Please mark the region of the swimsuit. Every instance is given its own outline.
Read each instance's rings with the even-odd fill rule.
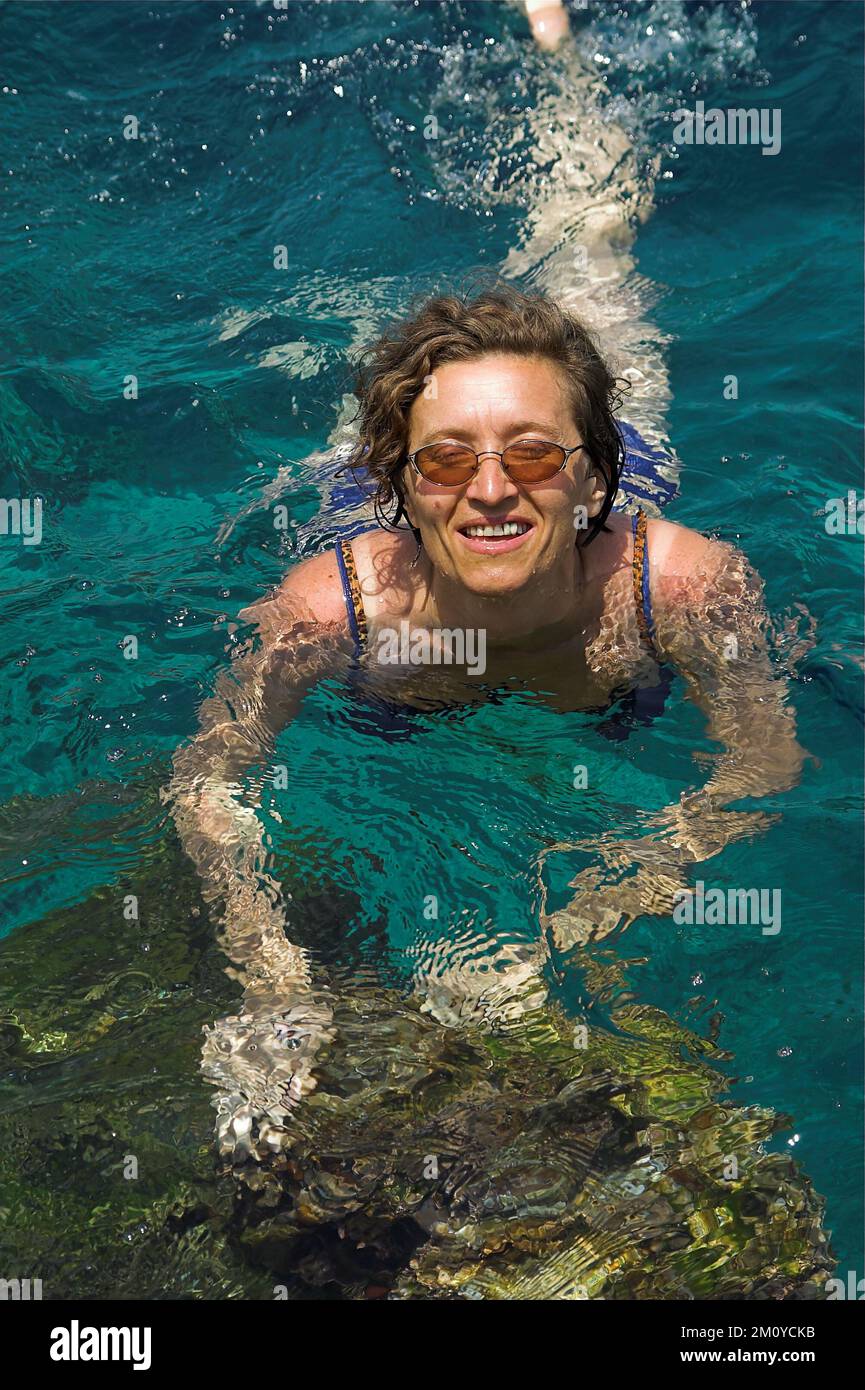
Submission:
[[[611,698],[615,708],[596,711],[606,715],[596,727],[598,733],[613,741],[623,741],[640,725],[649,725],[662,714],[672,685],[673,671],[663,664],[656,645],[649,578],[649,559],[646,538],[647,515],[640,510],[632,518],[633,555],[632,566],[632,584],[637,622],[644,645],[660,666],[658,685],[632,689]],[[336,556],[350,629],[357,658],[366,650],[368,628],[350,539],[344,538],[337,543]],[[359,691],[368,715],[372,712],[377,730],[390,741],[412,737],[418,728],[418,714],[412,708],[393,703],[369,691]]]
[[[369,480],[352,473],[347,479],[345,467],[354,446],[349,442],[320,457],[318,482],[324,497],[322,513],[330,537],[336,541],[336,554],[350,629],[357,657],[366,649],[368,630],[350,539],[369,530],[372,520],[370,511],[371,489]],[[662,664],[654,638],[646,538],[646,518],[640,509],[631,521],[634,544],[633,581],[635,612],[643,645],[659,664],[658,685],[629,690],[625,695],[612,694],[613,708],[595,711],[606,715],[596,727],[605,737],[622,740],[639,724],[649,724],[662,712],[674,677],[671,668]],[[635,426],[620,420],[617,424],[625,450],[617,509],[622,503],[660,510],[677,495],[677,463],[673,455],[646,440]],[[418,716],[411,706],[392,704],[361,685],[357,689],[367,714],[374,709],[375,721],[388,738],[412,737]],[[317,550],[323,537],[320,525],[313,533]],[[353,686],[360,673],[356,669],[352,677]],[[493,690],[488,696],[493,701],[499,698]]]
[[[651,655],[661,664],[655,641],[655,630],[651,602],[648,547],[646,538],[647,516],[640,509],[632,518],[633,553],[632,568],[632,583],[637,621],[641,636]],[[368,629],[351,543],[348,539],[341,539],[335,549],[349,625],[357,657],[366,649]]]

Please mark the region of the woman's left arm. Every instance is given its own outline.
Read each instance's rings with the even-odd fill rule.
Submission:
[[[624,839],[612,834],[572,846],[598,853],[605,867],[584,869],[570,885],[578,890],[568,907],[547,920],[561,949],[607,935],[642,914],[665,915],[671,911],[678,892],[686,886],[685,869],[714,857],[732,842],[761,833],[778,817],[765,811],[729,810],[738,799],[771,796],[797,785],[806,753],[798,743],[786,680],[772,669],[767,637],[768,622],[760,578],[738,550],[668,523],[654,522],[649,529],[653,607],[659,653],[685,676],[688,695],[706,715],[708,736],[720,745],[718,753],[697,755],[714,766],[703,788],[686,790],[675,803],[645,817],[646,835]]]
[[[732,812],[725,808],[744,798],[761,798],[788,790],[798,783],[806,754],[798,742],[787,680],[772,667],[767,638],[768,618],[763,600],[763,582],[739,550],[667,523],[656,523],[650,528],[656,543],[652,578],[657,640],[663,656],[685,676],[688,695],[706,715],[706,734],[721,747],[717,753],[700,755],[715,766],[702,790],[685,792],[678,802],[657,817],[659,824],[670,827],[684,862],[698,862],[716,853],[750,826],[756,829],[770,821],[767,816]]]

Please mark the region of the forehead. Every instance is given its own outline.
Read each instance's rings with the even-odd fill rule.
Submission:
[[[437,369],[413,404],[408,415],[412,434],[444,426],[469,429],[482,426],[506,427],[509,422],[530,420],[557,426],[571,414],[564,374],[555,363],[540,357],[524,357],[511,354],[489,354],[469,361],[447,363]]]

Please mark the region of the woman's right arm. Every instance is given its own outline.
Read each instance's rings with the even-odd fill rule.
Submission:
[[[244,778],[252,766],[269,761],[277,733],[295,715],[308,691],[318,680],[346,669],[350,647],[335,558],[332,552],[299,564],[273,596],[242,612],[242,620],[258,625],[259,646],[238,656],[219,677],[214,695],[201,706],[199,732],[175,754],[168,794],[181,843],[201,875],[204,899],[219,906],[227,919],[240,910],[247,919],[251,911],[263,921],[274,916],[277,887],[266,871],[262,827],[251,799],[245,795]]]
[[[221,1020],[208,1030],[201,1061],[205,1075],[219,1086],[217,1130],[221,1154],[237,1162],[278,1149],[285,1140],[285,1114],[317,1085],[317,1055],[332,1035],[329,999],[312,976],[307,953],[293,941],[281,887],[269,871],[264,829],[245,784],[249,769],[269,763],[277,733],[298,710],[308,689],[323,677],[346,670],[351,647],[335,557],[332,552],[299,564],[272,597],[239,615],[258,626],[259,645],[239,656],[218,680],[215,694],[202,705],[199,731],[176,755],[168,795],[181,842],[200,873],[203,894],[220,926],[219,942],[231,962],[228,972],[244,987],[239,1014]]]

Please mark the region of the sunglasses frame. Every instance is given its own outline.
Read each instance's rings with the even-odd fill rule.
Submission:
[[[574,453],[587,448],[584,443],[567,449],[551,440],[531,440],[526,442],[547,444],[564,450],[564,457],[560,466],[547,477],[529,483],[513,475],[504,462],[504,454],[511,446],[507,446],[504,452],[485,450],[478,453],[470,449],[475,455],[476,463],[469,478],[457,483],[439,483],[423,474],[416,463],[417,455],[425,448],[435,447],[435,445],[426,445],[406,457],[419,477],[437,487],[452,488],[467,486],[478,473],[481,463],[481,459],[487,456],[497,457],[504,473],[520,486],[536,486],[553,478],[565,468],[570,457]],[[458,441],[441,440],[435,443],[458,443]]]

